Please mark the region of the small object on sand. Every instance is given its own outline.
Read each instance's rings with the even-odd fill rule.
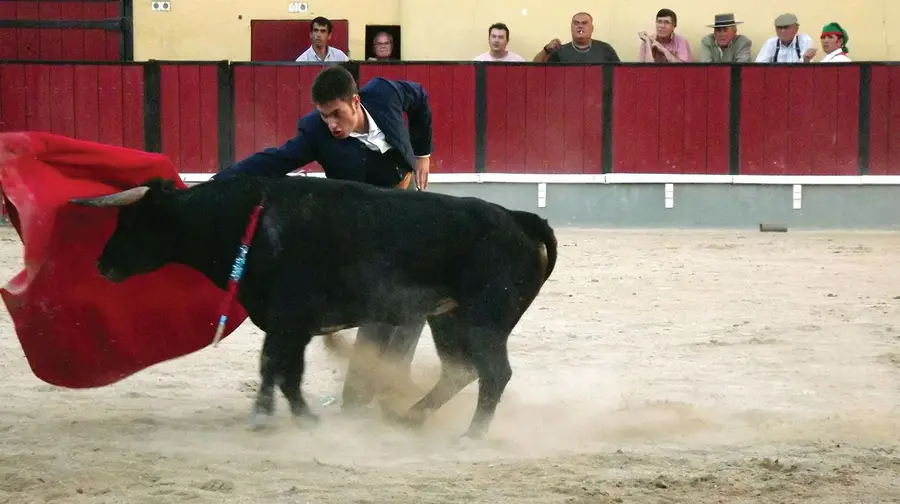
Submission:
[[[787,232],[787,227],[775,224],[767,224],[759,223],[759,232]]]
[[[321,403],[323,407],[326,407],[336,403],[337,401],[337,397],[333,396],[327,396],[323,398],[322,397]]]

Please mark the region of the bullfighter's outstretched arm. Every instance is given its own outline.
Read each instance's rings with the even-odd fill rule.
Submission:
[[[298,120],[298,131],[295,136],[276,148],[267,148],[251,155],[216,174],[213,178],[219,180],[239,175],[258,176],[284,176],[291,172],[316,160],[316,143],[306,129],[307,127],[304,123],[307,117]]]

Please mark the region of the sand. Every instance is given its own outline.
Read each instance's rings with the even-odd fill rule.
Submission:
[[[900,492],[900,234],[859,232],[793,232],[559,230],[560,259],[557,271],[510,338],[514,373],[488,439],[478,444],[454,444],[467,425],[475,403],[473,384],[416,434],[382,421],[376,410],[364,418],[347,418],[322,400],[339,393],[344,368],[316,338],[310,348],[305,388],[323,421],[313,429],[290,421],[285,401],[279,396],[277,429],[260,433],[246,429],[257,376],[260,332],[248,323],[220,346],[156,366],[111,387],[84,391],[62,390],[38,381],[28,369],[7,314],[3,312],[0,397],[0,502],[145,503],[637,503],[898,502]],[[19,249],[9,228],[0,230],[0,278],[9,279],[19,268]],[[436,357],[427,331],[415,362],[416,378],[425,387],[434,381]]]

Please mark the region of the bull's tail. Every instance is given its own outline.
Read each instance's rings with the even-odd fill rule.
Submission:
[[[550,226],[547,220],[531,212],[515,210],[509,210],[516,221],[528,235],[542,242],[544,246],[543,257],[544,262],[543,266],[544,282],[549,278],[555,266],[557,259],[557,241],[554,231]]]

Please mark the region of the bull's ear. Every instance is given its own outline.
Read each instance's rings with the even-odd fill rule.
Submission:
[[[86,198],[80,198],[70,199],[69,202],[78,205],[100,207],[117,207],[130,205],[136,203],[144,197],[149,189],[149,187],[144,186],[140,186],[110,195]]]

